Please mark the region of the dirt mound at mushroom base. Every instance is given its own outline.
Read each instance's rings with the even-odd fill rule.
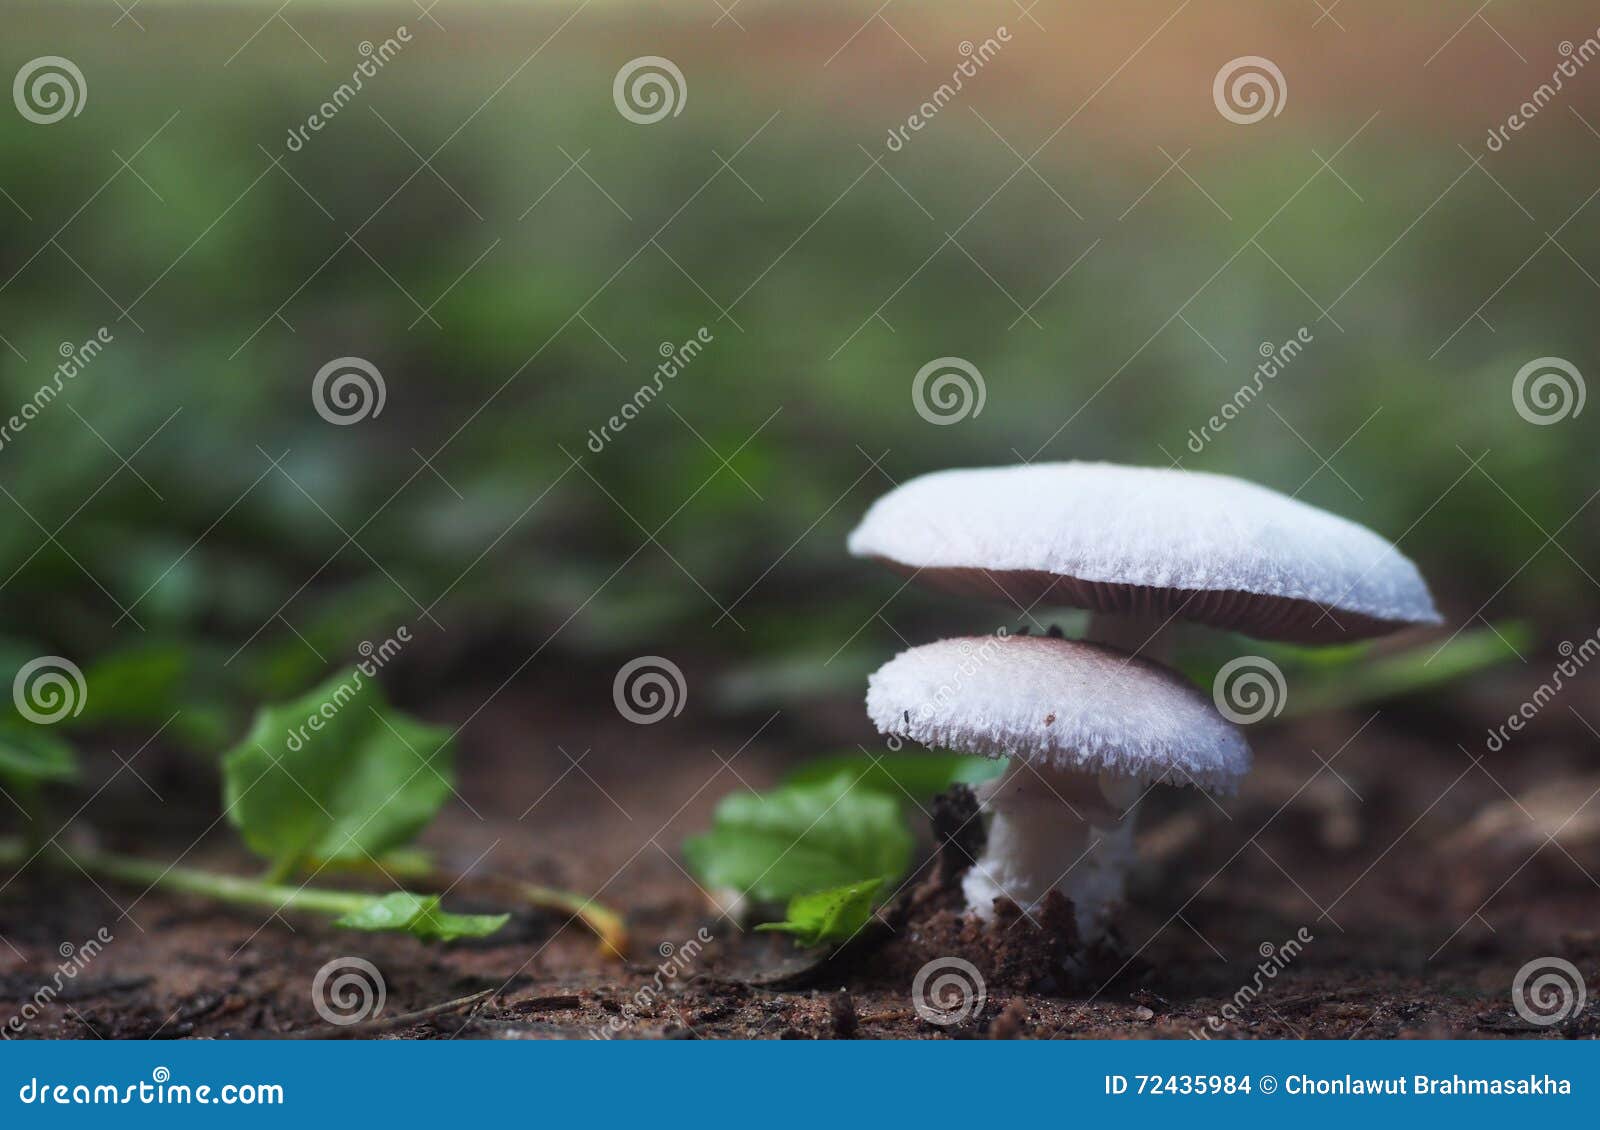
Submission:
[[[995,920],[987,924],[968,912],[961,879],[984,848],[984,830],[972,790],[960,785],[934,799],[931,828],[938,848],[926,879],[887,914],[893,932],[884,943],[861,955],[853,973],[872,983],[912,986],[919,972],[936,962],[960,959],[975,968],[987,989],[1069,994],[1079,990],[1091,979],[1116,969],[1121,946],[1112,938],[1086,946],[1078,933],[1072,902],[1057,891],[1050,892],[1039,910],[1027,915],[1013,901],[997,899]]]
[[[888,941],[863,961],[856,974],[869,983],[912,985],[924,968],[961,960],[976,969],[986,988],[1048,993],[1070,993],[1078,983],[1073,971],[1081,967],[1084,955],[1079,942],[1071,902],[1053,891],[1045,905],[1029,919],[1014,903],[998,902],[996,919],[988,924],[963,911],[958,900],[954,906],[917,905]]]

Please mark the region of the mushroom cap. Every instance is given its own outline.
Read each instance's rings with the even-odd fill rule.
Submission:
[[[1204,695],[1170,668],[1101,645],[1050,637],[996,635],[944,640],[904,650],[868,678],[867,713],[882,734],[908,737],[924,745],[990,757],[1018,757],[1038,766],[1189,785],[1231,794],[1250,766],[1250,753],[1242,733],[1222,717]]]
[[[873,558],[944,591],[1009,600],[1024,608],[1037,603],[1078,606],[1096,612],[1192,620],[1262,638],[1314,643],[1363,639],[1440,619],[1416,566],[1385,539],[1356,523],[1242,479],[1212,473],[1079,462],[941,471],[909,480],[876,501],[847,540],[852,555]]]

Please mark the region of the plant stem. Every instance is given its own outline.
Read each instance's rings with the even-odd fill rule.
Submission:
[[[495,873],[461,876],[453,876],[435,866],[423,854],[397,853],[375,863],[364,861],[342,861],[337,864],[345,869],[365,874],[383,874],[413,881],[437,888],[454,888],[464,892],[475,891],[490,897],[516,900],[530,907],[566,913],[582,922],[599,940],[602,955],[608,958],[625,959],[629,938],[624,917],[590,897],[576,893],[529,883],[511,876]]]
[[[210,898],[225,903],[335,915],[350,914],[371,904],[373,896],[360,893],[302,887],[228,875],[98,851],[70,850],[56,846],[53,851],[90,874],[129,884],[141,884]],[[31,857],[22,840],[0,839],[0,865],[19,866]]]
[[[77,864],[84,872],[127,884],[164,888],[231,904],[341,916],[367,908],[376,896],[364,893],[298,886],[265,878],[249,878],[172,865],[114,853],[65,849],[56,844],[51,849],[61,860]],[[579,919],[598,936],[604,955],[621,959],[627,947],[627,929],[621,916],[586,897],[501,876],[491,876],[467,885],[492,889],[532,906],[563,911]],[[397,857],[378,870],[448,888],[459,884],[425,862]],[[21,839],[0,838],[0,867],[23,867],[41,851]],[[348,865],[348,870],[365,871],[360,865]]]

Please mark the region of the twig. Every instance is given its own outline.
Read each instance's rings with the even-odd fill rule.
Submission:
[[[344,1026],[328,1025],[287,1033],[275,1034],[273,1038],[298,1039],[362,1039],[415,1026],[420,1023],[456,1013],[471,1010],[493,996],[496,990],[491,989],[408,1013],[387,1017],[380,1017]]]

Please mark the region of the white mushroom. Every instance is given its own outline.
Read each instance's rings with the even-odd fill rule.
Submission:
[[[963,881],[969,911],[992,920],[996,897],[1006,896],[1031,914],[1054,888],[1072,901],[1080,934],[1089,940],[1101,936],[1123,894],[1125,875],[1133,860],[1133,804],[1147,782],[1183,784],[1230,794],[1250,766],[1247,743],[1201,693],[1168,668],[1103,646],[1047,637],[995,636],[943,640],[904,651],[868,678],[867,710],[879,731],[943,749],[1011,760],[1004,776],[980,788],[979,799],[990,816],[986,847]]]
[[[1245,480],[1202,472],[1069,462],[931,473],[910,480],[876,501],[849,538],[849,549],[941,590],[1006,600],[1025,612],[1038,604],[1077,606],[1092,613],[1086,638],[1153,661],[1169,655],[1172,622],[1188,619],[1262,638],[1312,643],[1363,639],[1440,619],[1415,565],[1386,540],[1364,527]],[[999,649],[1001,660],[968,673],[947,642],[905,652],[871,678],[867,707],[879,729],[937,746],[1014,759],[1009,772],[982,797],[992,814],[987,852],[964,882],[970,910],[989,917],[994,896],[1002,893],[1029,907],[1056,885],[1073,900],[1085,935],[1100,933],[1132,856],[1131,782],[1165,780],[1229,792],[1249,761],[1243,740],[1198,692],[1164,667],[1129,661],[1129,655],[1060,641],[1013,639]],[[1063,799],[1086,819],[1059,820]]]
[[[956,593],[1006,598],[1024,610],[1037,603],[1082,607],[1095,614],[1088,637],[1157,656],[1163,654],[1162,628],[1173,619],[1192,620],[1262,638],[1312,643],[1361,639],[1440,619],[1415,564],[1369,529],[1264,487],[1228,476],[1183,470],[1069,462],[936,472],[911,479],[875,502],[847,542],[852,555],[877,559],[932,586]]]

